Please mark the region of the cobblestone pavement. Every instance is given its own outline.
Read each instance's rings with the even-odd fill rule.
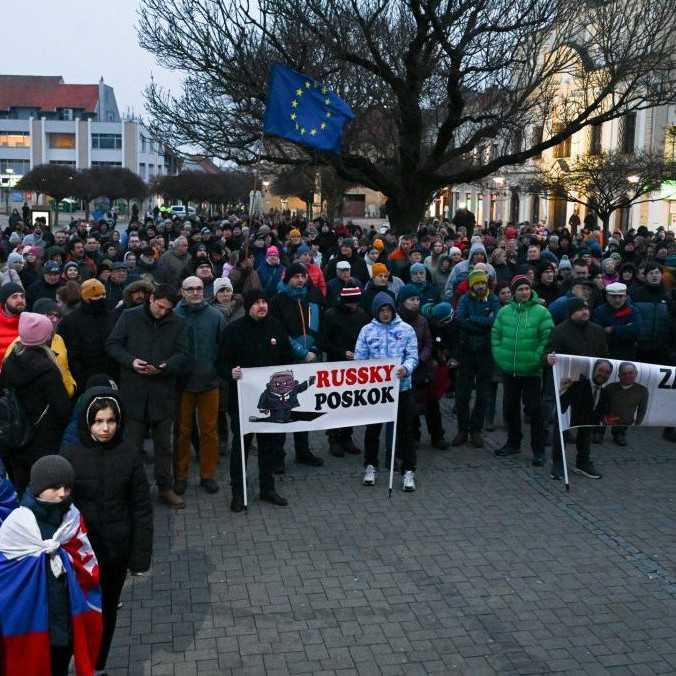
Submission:
[[[676,537],[674,527],[676,446],[661,439],[661,430],[630,431],[627,449],[608,442],[594,448],[594,459],[605,475],[600,482],[572,476],[570,494],[543,469],[530,468],[530,452],[503,461],[492,454],[506,437],[500,429],[487,435],[486,449],[431,450],[424,435],[419,457],[418,490],[412,495],[396,490],[388,501],[386,476],[382,473],[375,488],[361,487],[361,459],[328,457],[324,434],[313,435],[314,448],[327,460],[322,469],[297,466],[287,457],[287,473],[278,483],[279,492],[291,500],[287,509],[258,502],[255,490],[248,514],[233,514],[228,510],[229,489],[210,497],[200,490],[193,474],[185,511],[177,513],[157,507],[154,565],[150,574],[129,580],[109,666],[111,676],[130,674],[174,675],[211,674],[499,674],[676,674]],[[455,422],[446,423],[448,437],[455,431]]]

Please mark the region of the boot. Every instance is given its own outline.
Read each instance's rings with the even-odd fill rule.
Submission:
[[[470,436],[471,438],[471,445],[476,448],[483,448],[484,444],[481,432],[479,431],[473,431]]]
[[[355,455],[361,455],[362,452],[361,449],[357,448],[351,438],[348,438],[343,441],[343,449],[346,454]]]
[[[297,454],[295,460],[297,464],[303,464],[315,467],[320,467],[324,465],[324,460],[315,455],[309,450],[301,454]]]
[[[159,499],[163,502],[169,506],[174,509],[181,509],[185,508],[185,504],[184,500],[171,489],[164,489],[159,491]]]
[[[233,495],[230,506],[231,511],[237,513],[244,511],[244,503],[243,496],[239,495]]]
[[[263,492],[259,495],[261,500],[279,506],[287,506],[288,502],[285,498],[281,497],[274,489],[269,491]]]
[[[467,432],[462,431],[458,431],[458,432],[450,444],[455,447],[464,445],[467,442],[468,436]]]
[[[442,438],[438,439],[432,440],[431,445],[434,448],[440,450],[447,450],[450,446],[449,442]]]
[[[628,445],[626,437],[626,432],[623,430],[613,434],[613,441],[618,445],[623,447]]]

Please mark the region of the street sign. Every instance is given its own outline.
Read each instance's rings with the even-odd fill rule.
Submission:
[[[5,188],[14,188],[22,177],[14,174],[0,174],[0,187]]]

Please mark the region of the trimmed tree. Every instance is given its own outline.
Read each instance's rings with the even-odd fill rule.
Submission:
[[[51,197],[55,205],[54,225],[59,223],[59,205],[64,198],[75,195],[76,178],[78,174],[77,170],[70,166],[53,164],[43,164],[35,167],[23,176],[17,184],[16,188],[21,191],[31,191]]]

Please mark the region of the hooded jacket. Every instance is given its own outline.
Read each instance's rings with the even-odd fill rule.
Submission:
[[[489,278],[494,281],[496,278],[496,273],[494,267],[488,262],[488,258],[485,246],[480,242],[476,242],[471,245],[468,258],[457,263],[453,268],[447,282],[445,290],[445,295],[452,296],[455,288],[460,282],[467,278],[471,269],[474,264],[473,257],[476,253],[483,253],[486,261],[486,267]]]
[[[529,300],[524,303],[520,303],[513,299],[498,312],[491,334],[493,357],[498,367],[506,373],[516,376],[538,376],[541,372],[543,354],[554,325],[551,315],[547,309],[539,303],[537,294],[533,291]]]
[[[318,353],[318,347],[323,299],[319,291],[314,286],[306,286],[299,289],[293,289],[284,283],[280,283],[278,294],[273,298],[270,309],[271,314],[278,319],[288,334],[296,360],[303,361],[309,352]]]
[[[153,515],[149,487],[142,461],[136,449],[124,440],[124,413],[113,440],[105,443],[95,441],[91,436],[86,416],[95,398],[104,397],[115,400],[122,411],[122,405],[118,393],[107,387],[93,387],[83,395],[78,423],[78,441],[64,450],[62,454],[72,463],[75,473],[72,500],[83,516],[87,525],[89,538],[99,563],[115,562],[134,572],[148,571],[151,559],[153,536]]]
[[[400,391],[410,390],[412,385],[412,374],[418,364],[418,347],[416,335],[414,329],[396,315],[393,301],[389,295],[383,292],[376,295],[372,310],[374,319],[361,329],[357,341],[355,352],[355,360],[378,359],[385,359],[390,358],[395,360],[406,369],[407,373],[400,381]],[[377,318],[379,310],[386,305],[391,306],[394,314],[393,319],[387,323],[380,322]]]
[[[469,351],[486,353],[490,354],[491,346],[491,330],[500,306],[498,299],[494,294],[488,292],[485,299],[481,299],[470,290],[461,299],[455,316],[459,331],[459,347],[461,351]]]

